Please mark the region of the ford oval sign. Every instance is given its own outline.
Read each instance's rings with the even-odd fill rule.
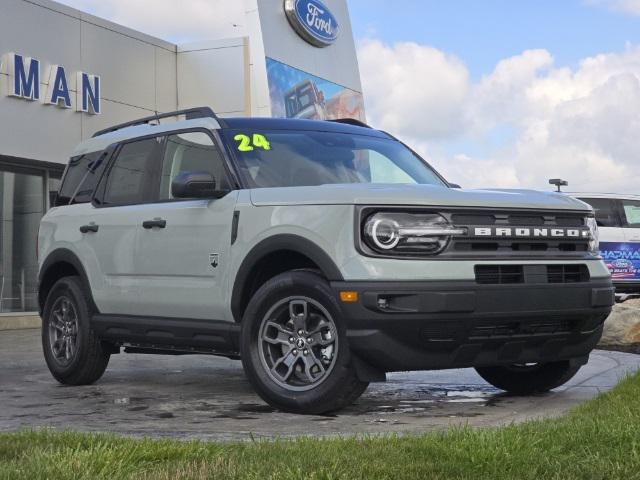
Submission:
[[[336,19],[327,7],[319,0],[285,0],[284,7],[287,18],[294,29],[302,38],[311,44],[318,47],[325,47],[331,45],[337,39],[338,31],[338,24]]]

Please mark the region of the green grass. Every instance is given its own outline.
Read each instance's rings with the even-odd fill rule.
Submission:
[[[216,443],[126,439],[115,436],[46,431],[0,434],[0,479],[176,479],[180,478],[315,479],[434,479],[451,478],[528,479],[640,479],[640,373],[623,381],[614,389],[575,409],[563,418],[531,422],[500,428],[481,429],[461,428],[414,437],[385,436],[321,440],[306,439],[236,443]]]

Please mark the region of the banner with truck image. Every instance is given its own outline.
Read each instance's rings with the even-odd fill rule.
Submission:
[[[267,57],[266,61],[272,117],[285,118],[301,118],[322,120],[342,118],[353,118],[358,120],[365,121],[365,114],[362,93],[349,89]]]

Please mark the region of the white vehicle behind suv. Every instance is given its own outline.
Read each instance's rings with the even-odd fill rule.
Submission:
[[[600,253],[611,273],[614,284],[618,293],[640,293],[640,196],[628,194],[586,193],[571,193],[570,195],[583,201],[593,207],[599,230]]]

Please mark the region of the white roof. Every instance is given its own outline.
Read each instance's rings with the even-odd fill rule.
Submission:
[[[636,200],[640,200],[640,195],[630,194],[604,193],[586,192],[565,192],[566,194],[575,198],[600,198],[617,199]]]
[[[134,138],[157,134],[163,134],[175,131],[196,128],[202,128],[212,130],[219,129],[221,125],[213,118],[207,117],[193,119],[159,124],[144,124],[127,127],[95,137],[90,138],[80,143],[73,151],[72,157],[84,154],[103,150],[112,144]]]

